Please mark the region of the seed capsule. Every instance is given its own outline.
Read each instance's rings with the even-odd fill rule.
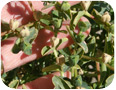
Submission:
[[[51,41],[52,47],[56,47],[59,43],[60,39],[55,37],[52,37],[50,41]]]
[[[81,1],[81,6],[82,4],[83,9],[87,11],[91,3],[91,1]]]
[[[84,73],[82,69],[79,70],[79,75],[83,75]]]
[[[22,37],[26,37],[30,35],[30,31],[29,30],[27,27],[23,27],[25,28],[21,30],[20,34]]]
[[[103,62],[106,63],[111,62],[112,56],[108,55],[110,54],[104,53],[103,52],[102,59],[103,57]]]
[[[65,57],[62,55],[60,55],[60,56],[56,58],[56,62],[60,65],[64,64],[65,62]]]
[[[103,22],[109,23],[111,21],[111,17],[109,13],[106,11],[103,15],[101,19],[102,19]]]
[[[11,31],[12,30],[14,30],[19,27],[19,22],[17,20],[11,19],[10,18],[10,23],[9,23]]]

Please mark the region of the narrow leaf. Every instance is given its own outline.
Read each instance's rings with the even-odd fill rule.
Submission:
[[[40,10],[44,10],[49,8],[55,5],[56,4],[50,4],[45,6]]]
[[[50,52],[51,51],[53,51],[51,50],[53,49],[48,46],[44,46],[41,51],[42,56],[44,56]]]
[[[12,80],[8,86],[11,88],[17,88],[19,84],[19,80],[13,80],[13,82]]]
[[[82,47],[82,48],[86,54],[88,52],[88,48],[86,42],[83,41],[83,42],[77,44],[81,47]]]
[[[114,74],[110,75],[106,80],[106,82],[105,87],[109,86],[112,82],[114,78]]]
[[[66,81],[61,78],[57,76],[54,76],[52,79],[52,81],[54,85],[55,86],[60,87],[62,89],[70,89],[70,88],[66,82],[64,82]]]
[[[43,72],[55,71],[59,71],[61,69],[59,65],[50,65],[50,66],[43,68],[42,71]]]

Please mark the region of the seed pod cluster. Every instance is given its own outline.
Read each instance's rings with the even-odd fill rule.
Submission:
[[[82,4],[83,9],[87,11],[91,3],[91,1],[81,1],[81,6]]]
[[[60,39],[56,37],[52,37],[50,41],[53,48],[54,46],[56,49],[56,47],[59,43]]]
[[[17,20],[13,19],[11,19],[9,25],[10,25],[10,29],[13,30],[14,30],[19,27],[19,22]]]
[[[25,28],[20,31],[20,35],[23,37],[26,37],[30,35],[30,32],[28,28],[27,27],[23,27]]]
[[[109,22],[111,21],[111,17],[109,13],[109,12],[106,11],[102,16],[101,20],[102,18],[102,22],[110,23]]]
[[[112,56],[106,53],[103,53],[102,58],[103,58],[103,62],[106,63],[107,63],[111,62]]]

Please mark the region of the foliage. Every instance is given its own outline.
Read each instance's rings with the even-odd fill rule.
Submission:
[[[68,47],[64,48],[65,49],[58,50],[58,47],[65,42],[69,40],[66,38],[59,39],[59,42],[55,45],[50,46],[46,46],[42,48],[41,53],[43,57],[31,62],[5,73],[3,73],[2,78],[3,82],[8,86],[12,88],[17,88],[18,85],[23,85],[23,89],[27,88],[24,84],[28,82],[32,81],[42,76],[47,75],[56,71],[59,71],[61,74],[61,76],[54,76],[52,79],[53,85],[54,83],[55,89],[80,89],[84,88],[89,89],[98,89],[107,87],[112,82],[114,75],[114,21],[114,12],[110,5],[102,1],[92,1],[92,2],[88,10],[89,11],[86,11],[82,9],[82,5],[80,3],[72,6],[67,2],[65,1],[61,3],[60,3],[56,1],[43,1],[45,6],[41,9],[43,10],[49,8],[53,6],[57,9],[53,10],[52,10],[50,14],[47,14],[40,11],[33,11],[34,13],[34,17],[35,21],[33,22],[17,28],[14,32],[7,33],[6,35],[2,37],[2,41],[12,36],[17,36],[17,39],[14,46],[13,47],[12,52],[14,53],[18,53],[22,50],[25,54],[30,55],[32,52],[32,43],[36,38],[40,30],[48,29],[49,30],[54,33],[54,37],[57,38],[58,32],[66,34],[68,33],[72,39],[74,43]],[[26,37],[21,37],[20,34],[20,30],[24,28],[24,26],[28,26],[30,33],[30,35]],[[101,18],[102,18],[102,16],[107,10],[111,16],[111,21],[109,22],[103,22]],[[103,61],[103,54],[106,53],[112,57],[112,58],[109,63],[105,64]],[[65,62],[62,63],[64,64],[57,64],[56,59],[61,55],[65,56],[64,57]],[[62,25],[63,21],[68,21],[66,20],[70,20],[70,24],[66,26],[67,30],[61,30]],[[2,33],[4,29],[5,31],[9,29],[9,24],[2,22]],[[63,76],[66,71],[70,71],[71,73],[71,79],[64,77]],[[86,32],[88,28],[92,28],[90,34],[86,37],[82,32]],[[81,16],[82,17],[84,16],[90,21],[80,21]],[[74,29],[77,28],[77,25],[80,31],[78,34],[78,36]],[[97,66],[97,64],[98,63],[101,65]],[[98,79],[99,77],[99,73],[100,75],[100,79]],[[50,55],[50,52],[54,52],[52,53]],[[98,69],[99,67],[100,71]],[[95,80],[92,79],[94,78]]]

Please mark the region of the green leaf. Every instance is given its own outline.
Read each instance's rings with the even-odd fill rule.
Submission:
[[[81,87],[85,88],[86,89],[92,89],[90,86],[89,87],[87,83],[83,81]]]
[[[49,53],[49,52],[53,50],[53,49],[48,46],[44,46],[41,51],[42,56],[44,56]]]
[[[112,82],[114,78],[114,74],[110,75],[106,80],[106,82],[105,87],[109,86]]]
[[[73,83],[76,87],[79,86],[81,87],[82,85],[82,77],[81,76],[77,76],[77,77],[73,79]]]
[[[54,32],[53,28],[50,26],[45,26],[44,28],[53,32]]]
[[[49,8],[55,5],[56,4],[50,4],[45,6],[40,10],[44,10]]]
[[[8,23],[2,20],[1,23],[1,32],[7,31],[10,30],[10,27]]]
[[[11,88],[15,88],[16,89],[17,88],[19,84],[19,80],[14,80],[10,82],[8,86]]]
[[[61,33],[67,34],[67,31],[65,30],[59,30],[60,34]]]
[[[78,27],[80,31],[84,32],[90,28],[91,26],[90,22],[85,21],[87,22],[85,22],[81,21],[79,22],[78,23]]]
[[[43,68],[42,71],[43,72],[56,71],[58,71],[62,68],[58,65],[50,65],[50,66]]]
[[[57,48],[62,44],[67,41],[68,41],[68,38],[63,38],[61,39],[60,39],[59,43],[56,48]]]
[[[75,18],[74,17],[74,21],[73,19],[71,20],[73,28],[74,29],[82,16],[85,14],[85,11],[79,11]]]
[[[54,18],[53,19],[53,24],[56,29],[59,29],[61,27],[62,23],[62,19]]]
[[[102,15],[95,9],[92,10],[92,15],[96,18],[94,19],[97,23],[101,24],[102,23],[101,19]]]
[[[77,55],[71,55],[69,58],[69,62],[71,66],[73,66],[77,65],[77,64],[79,60],[79,56]]]
[[[71,6],[70,5],[67,1],[63,1],[62,6],[61,4],[61,9],[62,11],[66,11],[70,9]]]
[[[75,37],[76,41],[80,43],[84,41],[86,37],[82,32],[78,32],[80,33],[77,35],[75,35]]]
[[[58,18],[59,16],[59,11],[57,10],[53,10],[52,13],[52,17],[54,18]]]
[[[24,38],[24,42],[28,43],[32,43],[34,41],[38,34],[38,30],[34,27],[33,27],[29,29],[30,33],[30,35]]]
[[[52,79],[52,81],[55,87],[59,87],[59,89],[70,89],[70,88],[66,82],[66,81],[61,78],[57,76],[54,76]]]
[[[27,89],[25,85],[23,83],[22,88],[23,89]]]
[[[15,43],[12,49],[12,52],[16,54],[21,50],[20,46],[21,40],[22,39],[18,38]]]
[[[88,52],[88,48],[86,42],[83,41],[83,42],[77,44],[85,51],[83,52],[87,53]]]
[[[69,19],[70,20],[72,16],[71,11],[72,10],[67,10],[69,11],[65,11],[64,13],[64,17],[67,21]]]
[[[62,67],[62,71],[65,72],[68,70],[69,70],[70,66],[69,66],[65,64],[63,64]]]
[[[23,50],[25,54],[30,55],[32,52],[31,48],[32,50],[32,44],[29,43],[25,43],[25,41],[22,45],[22,50]]]
[[[46,25],[49,25],[50,23],[50,21],[45,19],[40,19],[40,23],[41,22]]]

